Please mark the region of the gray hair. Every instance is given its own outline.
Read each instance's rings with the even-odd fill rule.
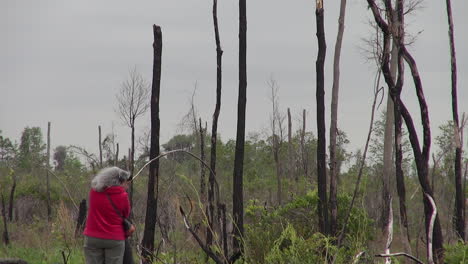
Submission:
[[[91,187],[95,190],[99,192],[103,192],[105,188],[112,186],[119,186],[125,181],[129,180],[130,176],[130,173],[117,167],[109,167],[101,170],[93,179],[91,183]]]

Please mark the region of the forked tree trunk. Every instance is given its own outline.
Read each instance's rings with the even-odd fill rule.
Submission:
[[[153,33],[154,37],[153,48],[153,70],[152,89],[150,110],[151,116],[151,132],[150,155],[150,161],[160,155],[160,138],[160,124],[159,109],[160,95],[161,73],[162,45],[162,34],[161,29],[158,25],[153,25]],[[144,232],[142,242],[143,251],[142,249],[143,263],[146,264],[150,264],[153,260],[155,233],[157,218],[157,207],[159,188],[159,158],[149,165],[149,172],[147,196],[147,202]]]
[[[401,90],[403,80],[398,78],[396,85],[392,78],[389,67],[389,45],[392,32],[387,22],[381,17],[379,9],[373,0],[367,0],[376,22],[382,31],[384,36],[383,58],[381,64],[386,83],[391,91],[392,98],[394,102],[399,104],[402,116],[407,127],[416,163],[418,178],[423,191],[423,198],[425,219],[426,233],[426,239],[433,238],[433,243],[432,252],[428,252],[428,256],[434,254],[436,263],[443,263],[444,256],[443,239],[442,232],[438,216],[432,217],[436,207],[432,205],[433,195],[433,191],[430,185],[428,176],[429,158],[431,138],[428,109],[424,96],[422,82],[415,60],[407,50],[403,41],[403,30],[404,24],[403,13],[403,0],[397,0],[397,6],[396,11],[400,28],[397,32],[393,32],[393,37],[397,39],[399,48],[398,73],[399,77],[403,75],[403,58],[410,68],[420,108],[421,118],[423,129],[423,144],[421,148],[418,136],[412,117],[398,95],[398,91]],[[391,0],[385,0],[386,10],[393,11]],[[390,14],[389,21],[392,21],[392,12],[387,12]]]
[[[316,90],[317,112],[317,134],[318,138],[317,143],[317,178],[318,194],[319,198],[317,210],[318,210],[320,232],[324,234],[329,234],[328,208],[327,193],[326,161],[326,138],[325,115],[325,108],[324,97],[325,93],[324,88],[324,67],[326,51],[326,47],[324,25],[324,17],[323,0],[318,0],[316,6],[316,16],[318,48],[318,53],[316,63]]]
[[[464,202],[465,198],[462,181],[462,170],[461,166],[462,146],[460,136],[460,128],[458,112],[457,91],[457,72],[456,55],[454,37],[454,30],[451,5],[451,0],[446,0],[448,24],[449,26],[450,53],[451,57],[451,84],[452,106],[452,111],[454,126],[454,134],[456,139],[455,158],[454,164],[455,174],[455,188],[456,192],[455,205],[455,222],[456,232],[460,239],[465,240],[465,209]]]
[[[233,219],[234,225],[233,236],[233,247],[234,251],[243,254],[243,236],[244,232],[243,217],[244,212],[243,207],[243,169],[244,155],[245,133],[246,101],[247,79],[246,59],[247,51],[247,29],[246,6],[246,0],[239,0],[239,88],[238,105],[237,122],[236,141],[235,156],[233,178]]]
[[[335,235],[337,230],[337,218],[338,214],[337,199],[337,191],[338,165],[336,155],[337,140],[336,139],[338,132],[337,122],[338,118],[338,99],[339,91],[340,69],[340,59],[342,43],[344,31],[344,25],[346,6],[346,0],[341,0],[340,9],[340,13],[338,21],[338,28],[337,39],[335,45],[333,71],[333,82],[332,91],[331,112],[330,137],[330,145],[329,149],[330,155],[330,227],[330,234]]]

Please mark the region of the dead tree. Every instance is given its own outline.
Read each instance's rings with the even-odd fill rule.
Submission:
[[[17,184],[16,174],[14,173],[11,174],[13,182],[10,191],[9,203],[8,214],[8,219],[11,223],[13,219],[13,209],[15,192]]]
[[[288,126],[288,172],[288,176],[290,179],[294,178],[296,182],[298,181],[297,174],[295,174],[294,165],[294,157],[293,152],[292,133],[292,125],[290,108],[288,106],[287,110]]]
[[[10,241],[9,240],[8,228],[7,221],[6,211],[4,197],[3,193],[0,193],[1,197],[1,210],[3,221],[3,225],[4,229],[2,237],[3,237],[3,241],[5,245],[8,245]]]
[[[134,67],[129,74],[129,79],[123,82],[119,91],[116,97],[118,105],[117,107],[117,111],[121,119],[131,130],[131,145],[129,158],[130,164],[130,174],[134,176],[135,142],[135,127],[136,119],[143,115],[148,110],[149,106],[148,98],[149,96],[149,91],[147,82],[143,79],[142,75]],[[133,205],[133,181],[130,186],[130,204]]]
[[[153,33],[154,37],[153,48],[153,73],[151,95],[151,132],[150,155],[150,161],[160,155],[160,144],[159,140],[160,134],[160,124],[159,109],[160,95],[161,73],[162,45],[162,34],[161,29],[158,25],[153,25]],[[156,160],[149,165],[147,197],[147,202],[144,232],[142,242],[142,253],[143,263],[148,264],[152,263],[153,257],[155,234],[157,218],[157,207],[159,187],[159,160]]]
[[[202,121],[200,117],[199,120],[199,125],[200,145],[200,156],[202,160],[205,160],[205,139],[206,131],[202,126]],[[204,203],[206,199],[205,188],[206,190],[205,183],[205,168],[204,166],[200,166],[200,191],[201,201]]]
[[[303,109],[302,118],[302,126],[300,138],[301,138],[300,142],[301,146],[301,157],[302,165],[306,179],[308,178],[308,168],[307,155],[308,157],[305,140],[305,136],[306,132],[305,133],[306,127],[306,111],[307,110]]]
[[[325,115],[325,106],[324,97],[325,93],[324,88],[324,68],[326,52],[326,48],[324,24],[324,17],[323,0],[317,0],[316,5],[316,10],[315,12],[316,16],[318,48],[318,53],[316,63],[316,84],[317,118],[317,177],[318,195],[319,197],[317,211],[319,222],[320,232],[324,234],[329,234],[328,206],[327,195],[326,159],[326,138]]]
[[[211,133],[210,167],[211,171],[209,175],[208,184],[208,202],[207,209],[208,225],[206,231],[206,243],[209,247],[213,242],[213,233],[212,233],[214,221],[215,207],[215,180],[217,153],[217,130],[221,104],[222,82],[222,59],[223,51],[221,47],[217,13],[217,0],[213,0],[212,15],[214,28],[216,49],[216,61],[217,65],[216,72],[216,98],[215,109],[213,115],[213,119]]]
[[[76,227],[75,230],[75,237],[79,235],[82,232],[85,225],[86,218],[87,212],[87,206],[86,199],[84,199],[80,202],[78,214]]]
[[[367,0],[376,22],[383,33],[384,39],[383,54],[381,66],[387,85],[390,89],[393,102],[399,105],[403,119],[408,130],[409,137],[416,163],[418,178],[424,194],[423,198],[427,240],[433,237],[433,244],[432,251],[427,254],[435,255],[435,263],[443,263],[444,254],[442,230],[437,216],[434,217],[433,230],[431,227],[431,221],[435,206],[433,207],[431,203],[433,199],[433,191],[430,185],[428,174],[430,147],[431,142],[428,109],[424,96],[422,81],[415,60],[408,51],[403,40],[404,19],[403,4],[403,0],[397,0],[395,11],[398,21],[398,29],[396,33],[382,17],[379,9],[374,0]],[[411,115],[399,96],[403,83],[403,64],[405,60],[411,71],[412,78],[414,83],[419,104],[423,129],[423,144],[421,149],[419,138]],[[399,49],[398,64],[398,78],[395,84],[390,72],[389,61],[390,40],[392,36],[396,41]],[[388,21],[393,21],[394,14],[391,0],[385,0],[384,2],[387,13]]]
[[[329,199],[330,213],[330,233],[335,236],[337,229],[337,218],[338,214],[337,201],[337,180],[339,171],[337,167],[336,148],[337,144],[336,139],[338,132],[337,122],[338,118],[338,99],[339,91],[340,69],[340,63],[341,49],[344,31],[344,25],[346,6],[346,0],[341,0],[339,17],[338,22],[338,28],[337,39],[335,44],[333,68],[333,83],[332,90],[331,113],[330,136],[330,145],[329,149],[330,157],[330,195]]]
[[[246,5],[246,0],[239,0],[239,90],[238,101],[237,124],[236,139],[235,156],[233,178],[233,220],[234,224],[233,239],[233,244],[234,256],[238,255],[237,252],[240,252],[239,258],[243,253],[243,238],[244,230],[243,217],[244,213],[243,202],[243,171],[244,155],[245,133],[246,102],[247,80],[247,70],[246,66],[247,52],[247,28]]]
[[[454,30],[451,5],[451,0],[446,0],[447,14],[449,29],[450,52],[451,60],[451,84],[452,106],[452,112],[454,125],[455,145],[455,160],[454,164],[455,172],[455,188],[456,192],[455,205],[455,222],[456,232],[460,239],[465,240],[465,209],[464,202],[465,198],[462,180],[462,164],[461,166],[462,146],[460,136],[460,128],[458,112],[457,91],[457,71],[456,54],[454,36]]]
[[[47,221],[50,222],[51,218],[51,207],[50,190],[49,173],[47,169],[46,174],[46,181],[47,209]],[[48,170],[50,166],[50,134],[51,124],[52,123],[48,122],[47,142],[47,155],[46,159],[47,163],[46,166]],[[16,186],[16,182],[14,182],[14,186]],[[13,187],[12,190],[14,192]]]

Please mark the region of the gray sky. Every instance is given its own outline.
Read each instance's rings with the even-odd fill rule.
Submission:
[[[48,121],[52,122],[52,146],[76,144],[97,151],[97,126],[102,124],[103,134],[110,133],[113,124],[122,148],[129,147],[129,129],[123,126],[114,110],[116,106],[115,95],[128,75],[129,69],[135,66],[150,82],[152,69],[152,24],[161,25],[163,34],[163,55],[160,114],[162,143],[179,131],[177,125],[189,108],[189,101],[195,82],[198,86],[195,102],[201,116],[210,126],[215,100],[216,74],[216,55],[211,10],[213,1],[191,0],[164,1],[148,0],[126,1],[122,0],[78,1],[48,0],[1,0],[0,5],[0,90],[1,94],[0,115],[0,128],[4,135],[18,141],[25,126],[40,126],[45,135]],[[248,74],[246,131],[251,132],[267,129],[271,106],[266,82],[272,74],[280,86],[280,108],[285,111],[290,106],[293,116],[293,126],[297,127],[301,111],[305,108],[308,112],[308,130],[315,132],[315,64],[317,49],[315,17],[315,0],[256,0],[248,1],[247,62]],[[348,133],[352,150],[362,147],[367,133],[372,97],[374,65],[366,62],[360,51],[361,39],[371,32],[366,22],[371,15],[364,0],[348,0],[346,24],[341,63],[341,80],[339,110],[339,127]],[[411,32],[423,31],[411,48],[421,74],[428,104],[433,135],[438,133],[438,126],[451,118],[450,68],[445,1],[424,1],[425,8],[414,15],[406,17]],[[233,0],[220,0],[218,13],[223,57],[223,90],[219,129],[223,140],[235,137],[238,81],[238,2]],[[468,83],[468,37],[466,33],[468,2],[463,0],[452,0],[458,63],[459,113],[467,112]],[[325,1],[325,20],[327,45],[326,70],[326,106],[328,127],[333,55],[339,7],[337,1]],[[419,122],[417,103],[411,79],[407,73],[403,97],[415,120]],[[137,137],[150,124],[148,115],[137,121]]]

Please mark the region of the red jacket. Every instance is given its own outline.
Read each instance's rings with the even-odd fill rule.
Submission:
[[[107,193],[114,204],[121,214],[126,218],[128,218],[130,211],[130,205],[128,195],[123,187],[118,186],[107,187],[103,192],[98,192],[93,189],[92,188],[89,194],[89,207],[86,225],[83,235],[102,239],[125,240],[126,236],[123,228],[122,219],[117,213],[106,196]]]

